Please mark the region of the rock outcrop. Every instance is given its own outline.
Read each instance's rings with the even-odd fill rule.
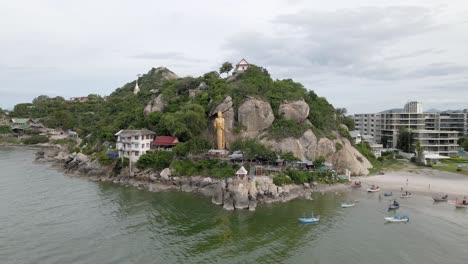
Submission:
[[[308,104],[304,101],[303,100],[301,101],[297,101],[286,103],[281,104],[279,108],[279,115],[288,120],[293,120],[300,123],[305,121],[308,118],[310,109]]]
[[[311,130],[307,130],[300,138],[296,138],[290,137],[279,140],[275,140],[264,138],[260,141],[267,146],[280,153],[288,152],[292,152],[294,156],[302,160],[308,160],[312,161],[321,156],[334,165],[338,171],[338,173],[345,173],[346,169],[350,170],[352,176],[362,175],[367,175],[372,167],[371,163],[351,145],[348,139],[340,137],[336,132],[336,139],[332,140],[327,138],[320,138],[319,140]]]
[[[145,116],[153,112],[162,112],[166,106],[167,104],[167,103],[164,99],[162,94],[159,94],[156,98],[149,102],[148,105],[144,108],[144,112]]]
[[[268,128],[272,125],[275,120],[271,105],[267,102],[252,98],[249,98],[239,106],[238,113],[238,121],[243,131],[243,136],[246,137],[251,138],[255,137]]]

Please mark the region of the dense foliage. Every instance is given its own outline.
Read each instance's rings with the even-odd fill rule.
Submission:
[[[12,131],[10,127],[8,126],[0,126],[0,134],[7,134],[12,133]]]
[[[49,142],[49,138],[46,136],[39,135],[35,135],[30,137],[22,139],[22,142],[25,144],[30,145],[42,143],[46,143]]]
[[[458,141],[459,146],[463,148],[466,151],[468,151],[468,138],[460,138]]]
[[[293,137],[298,138],[302,136],[306,130],[312,128],[309,124],[305,123],[298,123],[292,120],[278,119],[272,124],[272,125],[269,130],[268,136],[271,138],[276,139],[280,139],[288,137]]]
[[[173,153],[168,151],[156,151],[152,152],[148,152],[142,155],[138,160],[137,164],[136,164],[138,168],[142,169],[146,169],[161,170],[170,166],[173,159]]]
[[[231,146],[231,150],[241,150],[244,154],[244,158],[251,161],[255,160],[264,161],[274,162],[277,158],[275,152],[271,150],[262,144],[258,143],[256,140],[250,139],[244,140],[238,140],[234,142]]]
[[[208,159],[206,160],[195,161],[187,160],[177,160],[173,162],[172,166],[175,175],[182,176],[208,176],[220,178],[225,178],[234,176],[239,167],[235,164],[230,164],[226,162],[215,159]]]
[[[404,152],[411,153],[415,152],[415,144],[414,133],[407,129],[401,128],[398,135],[397,147],[398,149],[403,151]]]

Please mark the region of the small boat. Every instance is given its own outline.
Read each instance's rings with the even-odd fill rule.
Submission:
[[[372,186],[372,187],[367,189],[368,192],[376,192],[380,191],[380,190],[379,186]]]
[[[316,217],[315,218],[313,213],[311,213],[311,217],[310,218],[306,218],[304,213],[304,217],[300,218],[297,219],[302,223],[314,223],[319,221],[320,219],[320,217],[318,216]]]
[[[412,197],[412,193],[408,192],[404,193],[402,193],[400,197],[403,198],[411,198]]]
[[[405,215],[401,216],[387,217],[385,217],[385,220],[388,222],[408,222],[409,220],[409,216]]]
[[[356,182],[354,182],[350,185],[354,188],[358,188],[362,187],[362,183],[360,182],[354,181]]]
[[[395,210],[400,208],[400,206],[399,202],[395,201],[393,203],[389,205],[388,210]]]
[[[347,208],[355,206],[355,203],[353,202],[344,202],[346,203],[341,203],[341,207],[343,208]]]
[[[445,196],[433,197],[434,202],[437,202],[448,201],[448,195],[443,195]]]
[[[456,203],[455,206],[457,208],[468,208],[468,204],[460,203]]]
[[[384,196],[391,196],[394,194],[391,192],[388,192],[384,193]]]

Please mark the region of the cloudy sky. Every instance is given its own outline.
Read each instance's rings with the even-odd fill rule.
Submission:
[[[403,1],[358,0],[326,1],[288,0],[203,0],[191,1],[173,0],[169,1],[71,0],[14,1],[0,0],[0,108],[10,108],[20,102],[27,102],[40,95],[72,97],[96,93],[105,95],[153,67],[166,66],[180,76],[196,76],[218,68],[223,61],[238,62],[242,57],[254,64],[266,67],[274,78],[292,78],[325,97],[337,107],[346,107],[350,113],[379,111],[402,106],[408,100],[422,101],[425,108],[452,109],[468,108],[468,2],[464,0],[441,1],[437,0]]]

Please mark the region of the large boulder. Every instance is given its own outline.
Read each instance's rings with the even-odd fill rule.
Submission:
[[[288,120],[293,120],[297,122],[303,122],[308,118],[310,109],[308,104],[305,101],[301,100],[302,101],[297,101],[286,103],[281,104],[279,108],[279,115]]]
[[[306,160],[313,161],[322,155],[328,163],[329,162],[333,164],[339,173],[345,173],[347,168],[353,176],[362,175],[367,175],[372,165],[365,157],[354,148],[348,139],[340,137],[338,133],[334,133],[336,139],[332,140],[328,138],[322,138],[318,139],[312,130],[308,130],[299,138],[290,137],[277,140],[263,138],[260,142],[265,145],[270,147],[277,152],[283,153],[288,152],[292,152],[294,156],[302,160]],[[262,184],[258,187],[260,192],[265,192],[265,186]],[[269,189],[267,192],[271,192]]]
[[[153,112],[162,112],[166,106],[167,104],[167,103],[164,99],[162,94],[159,94],[156,98],[149,102],[148,105],[144,108],[144,112],[145,116]]]
[[[244,131],[244,136],[249,137],[253,137],[257,136],[260,132],[265,130],[271,126],[275,119],[272,110],[271,105],[267,102],[252,98],[249,98],[239,106],[238,113],[238,121],[240,125]]]

